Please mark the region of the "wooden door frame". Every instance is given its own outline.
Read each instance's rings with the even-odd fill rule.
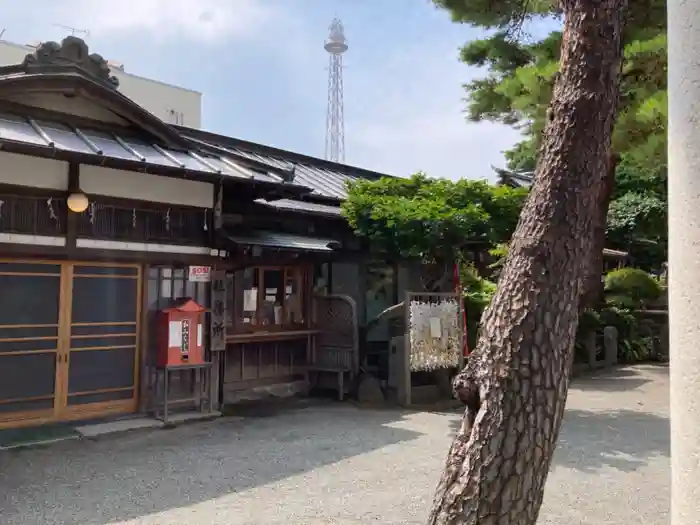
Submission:
[[[54,403],[52,408],[41,410],[10,412],[4,414],[0,414],[0,429],[14,428],[18,427],[42,424],[56,421],[56,400],[58,397],[58,384],[55,382],[53,398]],[[62,261],[38,259],[0,257],[0,263],[45,265],[63,265]],[[57,350],[47,350],[46,353],[54,352],[56,359],[55,367],[58,371],[58,355],[60,351],[61,337],[61,314],[60,310],[61,300],[59,296],[59,313],[57,321],[58,325],[50,325],[51,327],[57,326]],[[41,395],[40,398],[17,398],[17,401],[27,401],[43,399],[46,397]],[[34,276],[48,275],[38,272],[36,273],[19,274],[19,275]],[[4,353],[1,355],[20,355],[21,351]],[[62,273],[56,274],[52,272],[50,275],[62,279]],[[49,325],[30,325],[34,327],[48,327]],[[2,325],[4,326],[17,328],[17,325]],[[60,266],[61,272],[64,267]],[[58,286],[62,286],[62,281]]]
[[[61,280],[59,302],[59,317],[58,348],[56,356],[56,369],[55,392],[53,421],[60,421],[60,417],[67,399],[66,393],[67,389],[68,373],[68,364],[66,361],[70,346],[71,313],[72,309],[72,284],[73,268],[71,263],[61,262]]]
[[[65,306],[66,317],[69,321],[64,328],[64,355],[68,356],[62,361],[63,374],[61,398],[57,398],[58,413],[57,420],[62,421],[78,420],[124,413],[133,413],[137,411],[140,397],[141,341],[142,319],[141,320],[143,285],[143,265],[138,263],[123,263],[76,261],[64,263],[69,267],[66,286],[67,294]],[[113,274],[101,274],[95,277],[115,277],[132,279],[136,281],[137,294],[136,299],[135,331],[134,366],[133,387],[102,389],[91,391],[81,392],[80,395],[88,395],[133,390],[133,395],[130,399],[122,400],[114,400],[81,405],[68,406],[68,375],[70,367],[70,353],[77,350],[71,350],[71,340],[78,337],[72,335],[72,327],[76,325],[72,320],[72,291],[75,278],[74,268],[80,266],[118,268],[136,268],[136,277]],[[116,326],[125,323],[97,323],[109,326]],[[80,276],[77,278],[93,278],[96,276]],[[87,326],[92,323],[85,324],[81,323],[77,326]],[[105,338],[110,334],[100,334]],[[108,346],[102,350],[109,350]]]
[[[143,263],[128,263],[56,260],[52,259],[14,258],[1,257],[1,263],[60,265],[60,286],[57,343],[55,369],[56,376],[53,399],[53,408],[42,410],[15,412],[0,415],[0,429],[4,429],[66,421],[85,419],[123,413],[132,413],[137,411],[140,397],[141,379],[141,355],[143,344],[141,333],[144,324],[142,320],[144,271]],[[106,267],[122,267],[135,268],[137,272],[135,279],[137,290],[136,306],[133,395],[132,399],[102,402],[71,407],[67,405],[67,384],[70,361],[64,361],[63,356],[70,356],[72,317],[72,295],[75,266]],[[81,395],[127,390],[128,389],[105,389],[81,393]],[[100,277],[108,277],[111,275],[100,275]]]

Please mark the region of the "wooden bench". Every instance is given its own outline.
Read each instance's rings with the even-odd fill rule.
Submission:
[[[309,371],[317,374],[315,385],[318,381],[318,374],[323,373],[335,374],[337,383],[338,397],[340,401],[344,400],[346,380],[346,375],[348,375],[348,385],[354,380],[356,372],[354,366],[355,356],[354,349],[345,347],[333,347],[324,345],[320,354],[314,350],[312,352],[312,358],[309,367]]]
[[[309,358],[308,367],[309,372],[316,375],[313,385],[317,385],[321,374],[335,374],[338,393],[338,399],[342,401],[345,395],[345,387],[354,380],[359,371],[359,338],[355,303],[352,298],[342,295],[324,295],[315,297],[315,305],[314,320],[319,331],[312,346]]]

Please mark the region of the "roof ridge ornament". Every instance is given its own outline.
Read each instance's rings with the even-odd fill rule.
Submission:
[[[22,64],[26,68],[46,68],[77,67],[105,85],[116,90],[120,84],[118,78],[112,75],[107,61],[97,53],[89,54],[88,46],[84,40],[75,36],[66,36],[60,44],[54,41],[43,42],[36,48],[34,52],[26,55]]]

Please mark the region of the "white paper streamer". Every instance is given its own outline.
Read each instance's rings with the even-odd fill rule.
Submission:
[[[454,299],[445,299],[438,303],[431,303],[420,301],[411,301],[409,309],[410,365],[412,371],[429,371],[446,368],[455,367],[459,365],[462,340],[460,325],[460,311],[458,302]],[[435,337],[435,319],[439,319],[442,333],[440,337]]]

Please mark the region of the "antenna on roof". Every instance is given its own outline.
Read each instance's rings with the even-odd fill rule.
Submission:
[[[90,31],[87,29],[80,29],[73,27],[60,24],[53,24],[54,26],[65,30],[70,32],[72,36],[76,36],[77,33],[81,34],[86,37],[90,35]]]
[[[6,28],[3,28],[0,32],[0,39],[1,39],[6,31]]]

